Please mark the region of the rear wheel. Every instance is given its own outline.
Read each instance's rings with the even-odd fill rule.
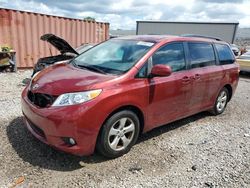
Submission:
[[[101,130],[97,143],[97,150],[102,154],[107,157],[112,158],[118,157],[128,152],[135,143],[137,140],[139,133],[139,129],[140,125],[139,120],[136,114],[131,111],[125,110],[117,113],[113,115],[106,121]]]
[[[225,109],[227,105],[229,97],[229,94],[228,89],[224,87],[220,92],[219,95],[218,95],[212,111],[212,112],[214,115],[218,115],[224,112]]]

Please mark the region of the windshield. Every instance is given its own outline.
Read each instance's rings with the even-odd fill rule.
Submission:
[[[93,47],[93,45],[89,44],[84,44],[80,46],[75,49],[80,55],[82,53]]]
[[[238,58],[239,59],[250,59],[250,52],[247,52],[245,53]]]
[[[128,71],[141,57],[145,55],[148,50],[152,47],[154,43],[148,42],[139,41],[131,40],[113,39],[102,43],[90,49],[84,53],[75,58],[72,63],[81,68],[86,68],[97,72],[115,74],[122,74]]]
[[[243,55],[238,58],[239,59],[249,59],[250,61],[250,55]]]

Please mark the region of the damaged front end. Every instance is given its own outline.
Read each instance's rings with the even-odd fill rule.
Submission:
[[[34,69],[31,77],[33,77],[35,73],[36,73],[51,65],[55,64],[55,63],[71,59],[80,54],[74,50],[65,40],[52,34],[44,34],[46,35],[42,35],[40,39],[44,41],[46,41],[56,48],[61,54],[59,55],[46,57],[40,58],[34,67]]]

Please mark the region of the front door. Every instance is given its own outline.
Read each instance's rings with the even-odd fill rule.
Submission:
[[[186,115],[188,106],[187,100],[191,95],[190,90],[191,92],[192,83],[190,79],[186,79],[190,77],[189,72],[186,68],[186,64],[183,43],[181,42],[176,42],[167,44],[154,53],[152,57],[152,65],[161,64],[169,65],[172,69],[172,74],[167,77],[155,77],[148,80],[149,94],[148,119],[152,127],[162,125],[180,118]]]

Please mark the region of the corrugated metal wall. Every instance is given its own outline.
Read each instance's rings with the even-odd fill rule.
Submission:
[[[17,53],[17,63],[18,67],[23,68],[32,67],[40,57],[44,57],[58,54],[57,50],[46,42],[40,40],[40,36],[47,33],[52,33],[58,36],[64,38],[67,42],[74,47],[77,47],[84,43],[98,43],[108,39],[109,35],[109,24],[107,23],[85,21],[77,19],[73,19],[61,17],[47,15],[14,10],[4,9],[0,9],[0,45],[10,45]]]
[[[226,22],[178,22],[158,21],[137,21],[137,33],[138,35],[149,34],[162,34],[175,35],[190,34],[194,34],[211,36],[220,38],[230,43],[234,43],[235,34],[239,23],[237,22],[228,23]]]

